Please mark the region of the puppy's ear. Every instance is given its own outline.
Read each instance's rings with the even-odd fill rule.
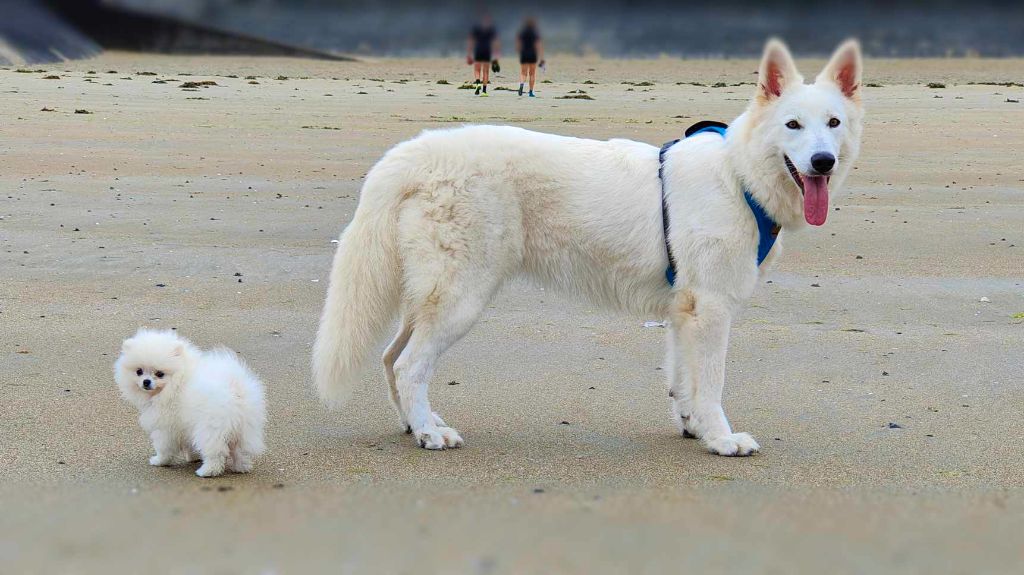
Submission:
[[[184,344],[179,342],[180,343],[176,343],[171,353],[172,357],[181,357],[184,353]]]
[[[816,83],[829,82],[835,84],[846,97],[858,103],[860,102],[860,91],[862,68],[862,61],[860,45],[857,40],[852,39],[845,42],[839,46],[828,63],[816,79]]]
[[[123,341],[121,349],[122,353],[126,353],[126,352],[130,351],[134,344],[134,338],[130,338]]]
[[[779,39],[771,39],[766,43],[758,74],[758,87],[756,98],[762,103],[767,103],[779,97],[790,86],[802,84],[803,80],[797,69],[790,53],[785,45]]]

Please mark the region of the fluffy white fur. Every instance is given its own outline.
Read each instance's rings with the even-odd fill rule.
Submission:
[[[683,435],[698,437],[713,454],[747,456],[760,448],[750,434],[733,432],[721,406],[727,345],[732,318],[782,248],[779,240],[759,271],[756,260],[757,227],[741,191],[746,186],[786,232],[804,225],[803,178],[831,176],[830,188],[838,190],[857,156],[861,131],[860,52],[856,41],[842,44],[814,84],[805,86],[784,44],[770,40],[762,60],[760,82],[746,111],[732,122],[727,138],[707,133],[680,142],[667,154],[665,173],[671,226],[670,241],[680,274],[674,289],[666,283],[664,272],[668,263],[662,229],[658,147],[626,140],[597,141],[537,133],[511,127],[476,126],[425,133],[390,150],[368,174],[353,221],[341,235],[313,354],[315,384],[323,400],[332,406],[345,401],[364,362],[397,314],[401,327],[383,356],[385,374],[399,417],[423,448],[460,447],[462,437],[430,409],[427,386],[440,355],[469,330],[499,287],[517,274],[611,307],[668,319],[668,375],[673,417]],[[832,154],[838,161],[828,174],[814,173],[810,157],[819,152]],[[800,174],[789,172],[787,156]]]
[[[169,466],[203,460],[195,474],[202,477],[219,476],[227,469],[241,474],[251,470],[253,458],[264,451],[265,396],[261,382],[231,349],[221,348],[203,352],[170,330],[140,329],[134,336],[124,341],[120,355],[114,366],[115,380],[124,399],[139,409],[141,426],[149,434],[156,452],[148,462],[155,466]]]

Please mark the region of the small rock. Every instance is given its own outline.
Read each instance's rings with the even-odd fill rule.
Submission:
[[[981,297],[979,300],[979,302],[984,303],[989,303],[990,301],[991,300],[987,297]]]
[[[903,427],[902,426],[896,423],[892,422],[889,423],[888,424],[888,428],[891,429],[900,429]]]

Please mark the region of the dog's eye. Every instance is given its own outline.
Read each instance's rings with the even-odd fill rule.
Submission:
[[[165,376],[163,375],[165,375],[163,371],[156,371],[154,374],[156,378],[161,379]]]
[[[801,128],[801,127],[800,123],[795,120],[791,120],[785,124],[786,127],[792,130],[796,130]]]
[[[142,376],[143,374],[143,370],[140,368],[136,370],[136,375],[138,376]]]
[[[841,123],[839,119],[837,118],[831,118],[828,123],[829,128],[834,128],[838,127]]]

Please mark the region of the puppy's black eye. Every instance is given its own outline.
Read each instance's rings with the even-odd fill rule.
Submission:
[[[136,375],[138,376],[142,376],[143,374],[143,370],[140,368],[136,370]]]
[[[801,126],[799,122],[795,120],[791,120],[785,124],[787,128],[791,129],[792,130],[796,130],[801,128]]]
[[[838,127],[841,123],[839,119],[837,118],[831,118],[828,123],[829,128],[834,128]]]
[[[163,371],[156,371],[154,374],[156,378],[161,379],[165,376],[163,375],[165,375]]]

